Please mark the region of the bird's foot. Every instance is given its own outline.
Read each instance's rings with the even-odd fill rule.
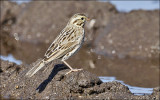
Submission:
[[[84,70],[82,69],[71,69],[70,71],[65,74],[66,75],[72,72]]]

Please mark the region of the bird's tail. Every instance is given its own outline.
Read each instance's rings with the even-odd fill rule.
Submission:
[[[45,66],[45,64],[43,60],[38,63],[30,70],[26,73],[26,76],[31,77],[38,71],[43,67]]]

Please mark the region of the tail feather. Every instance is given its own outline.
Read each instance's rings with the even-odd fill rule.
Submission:
[[[44,62],[42,61],[44,60],[41,61],[37,64],[30,70],[26,73],[26,76],[31,77],[38,71],[43,67],[45,66]]]

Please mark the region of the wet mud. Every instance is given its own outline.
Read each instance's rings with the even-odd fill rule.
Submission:
[[[39,63],[40,59],[34,63],[29,66],[21,65],[17,65],[13,63],[6,61],[1,60],[1,73],[0,71],[1,84],[0,86],[2,90],[1,92],[2,98],[7,99],[15,98],[18,99],[73,99],[77,100],[84,99],[125,99],[123,98],[130,99],[159,99],[159,93],[160,91],[158,87],[154,88],[154,92],[150,95],[139,96],[132,94],[127,86],[123,85],[119,82],[114,81],[112,82],[103,83],[96,75],[84,70],[70,73],[70,74],[65,75],[69,70],[68,68],[59,61],[55,61],[49,64],[47,64],[45,68],[43,68],[39,71],[32,77],[26,77],[25,75],[28,70],[33,67],[34,64]]]

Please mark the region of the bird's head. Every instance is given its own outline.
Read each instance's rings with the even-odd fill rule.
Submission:
[[[67,24],[74,25],[75,25],[79,27],[84,27],[86,20],[90,20],[89,19],[85,14],[78,13],[74,15],[73,15],[69,21],[69,23]]]

